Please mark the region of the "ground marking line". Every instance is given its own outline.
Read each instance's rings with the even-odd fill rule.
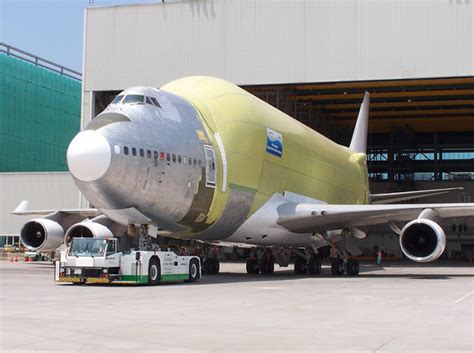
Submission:
[[[464,295],[452,303],[454,304],[458,303],[474,293],[474,291],[472,291]]]

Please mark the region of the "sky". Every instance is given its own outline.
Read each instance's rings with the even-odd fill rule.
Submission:
[[[83,24],[84,9],[89,6],[98,6],[120,4],[141,3],[162,2],[160,0],[41,0],[0,0],[0,41],[76,71],[82,72]]]

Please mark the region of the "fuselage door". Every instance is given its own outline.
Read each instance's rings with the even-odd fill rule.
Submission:
[[[216,173],[215,152],[213,148],[210,146],[206,145],[204,146],[205,154],[205,158],[206,180],[206,186],[208,187],[212,187],[214,188],[216,184]]]

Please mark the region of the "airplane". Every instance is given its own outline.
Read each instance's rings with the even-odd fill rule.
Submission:
[[[474,203],[422,204],[392,203],[425,197],[460,189],[454,188],[382,194],[370,194],[366,156],[370,94],[365,92],[349,147],[339,145],[239,87],[222,79],[203,76],[193,76],[172,81],[159,89],[148,87],[131,87],[117,95],[110,105],[73,138],[67,150],[67,164],[75,183],[94,209],[28,210],[27,203],[22,202],[12,214],[37,214],[42,216],[26,223],[21,230],[21,241],[29,250],[52,250],[76,237],[120,236],[128,246],[139,247],[149,243],[151,238],[158,236],[195,240],[209,244],[245,244],[256,249],[245,265],[248,273],[273,273],[276,261],[280,266],[288,266],[292,254],[296,256],[294,271],[298,274],[317,274],[321,272],[321,260],[318,249],[332,244],[335,255],[330,264],[333,275],[358,275],[360,263],[350,256],[358,254],[356,240],[367,237],[365,227],[377,224],[388,224],[399,237],[399,243],[404,256],[416,262],[429,262],[441,257],[446,245],[446,234],[439,223],[442,218],[474,216]],[[206,254],[202,268],[208,273],[219,273],[219,260]]]

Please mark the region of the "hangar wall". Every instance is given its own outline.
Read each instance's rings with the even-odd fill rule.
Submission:
[[[136,85],[148,85],[159,87],[169,81],[183,76],[200,74],[217,76],[241,85],[284,83],[435,77],[474,76],[474,2],[468,0],[390,1],[332,1],[210,0],[87,8],[85,16],[84,78],[83,118],[87,123],[90,113],[91,90],[118,90]]]
[[[4,173],[0,174],[0,193],[1,197],[0,208],[0,235],[8,235],[19,234],[20,229],[26,221],[36,216],[15,216],[10,214],[18,205],[23,200],[29,200],[29,209],[40,210],[54,210],[62,208],[80,208],[80,195],[79,191],[76,187],[70,174],[66,172],[57,172],[55,173]]]

